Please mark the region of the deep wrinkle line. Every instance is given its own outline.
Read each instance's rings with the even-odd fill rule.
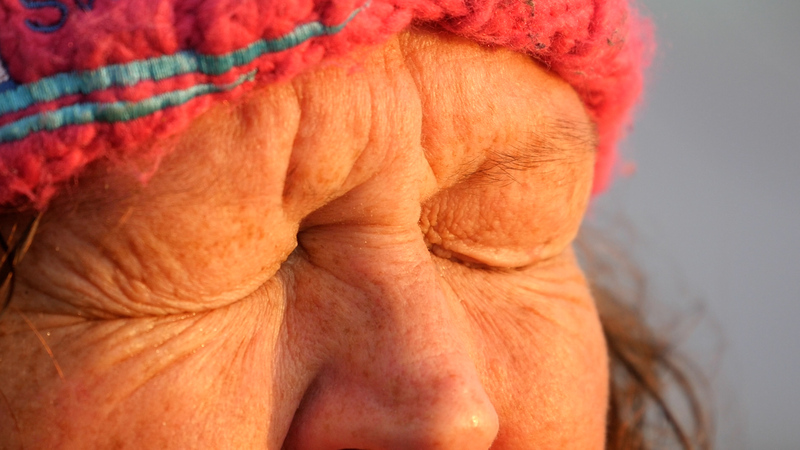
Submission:
[[[368,1],[350,14],[343,23],[332,26],[327,26],[318,21],[299,25],[286,35],[273,39],[261,39],[241,49],[222,55],[213,55],[201,54],[191,50],[182,51],[172,55],[168,55],[121,64],[110,65],[102,68],[88,71],[63,73],[53,75],[31,83],[17,86],[0,93],[0,115],[17,112],[36,104],[53,101],[74,94],[88,94],[113,87],[128,87],[143,81],[159,81],[167,78],[194,73],[214,76],[223,74],[233,69],[250,63],[261,56],[290,49],[315,37],[337,34],[360,12],[369,5]]]

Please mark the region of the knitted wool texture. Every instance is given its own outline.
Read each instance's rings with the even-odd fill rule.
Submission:
[[[4,209],[43,208],[64,182],[78,175],[87,164],[102,157],[121,162],[140,152],[150,152],[156,161],[165,150],[152,143],[184,131],[194,119],[219,101],[233,101],[255,85],[284,81],[327,60],[344,55],[358,47],[378,44],[412,24],[427,24],[484,44],[506,47],[530,55],[574,87],[598,127],[599,143],[594,192],[604,189],[613,167],[615,146],[629,120],[630,111],[641,91],[643,70],[650,57],[649,29],[624,0],[358,0],[0,0],[0,206]]]

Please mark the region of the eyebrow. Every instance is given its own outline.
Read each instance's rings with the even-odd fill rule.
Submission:
[[[598,135],[596,125],[590,120],[578,120],[562,116],[550,118],[535,130],[530,132],[515,145],[508,146],[502,150],[492,151],[487,152],[485,161],[473,175],[479,175],[486,183],[505,185],[512,182],[518,182],[513,172],[524,171],[539,168],[545,164],[561,161],[590,152],[596,152],[598,144]]]

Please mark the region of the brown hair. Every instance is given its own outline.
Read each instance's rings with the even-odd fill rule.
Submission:
[[[666,329],[657,329],[647,321],[645,277],[620,245],[609,244],[606,233],[584,228],[576,246],[589,279],[598,310],[609,354],[610,374],[609,407],[607,417],[606,449],[611,450],[643,450],[669,448],[678,448],[684,450],[704,450],[712,448],[713,423],[707,407],[708,401],[701,395],[705,390],[706,384],[699,370],[677,350],[673,333]]]
[[[4,312],[10,303],[13,294],[15,281],[16,267],[21,261],[31,244],[38,227],[42,214],[37,212],[24,226],[23,221],[17,220],[12,222],[12,226],[0,237],[0,252],[2,252],[0,259],[0,316]],[[4,235],[7,234],[7,239]]]

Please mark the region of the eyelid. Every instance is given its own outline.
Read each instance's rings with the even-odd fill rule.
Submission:
[[[519,256],[519,252],[507,252],[510,253],[517,253],[516,257],[509,255],[506,258],[497,256],[493,257],[488,255],[473,255],[465,254],[466,250],[461,252],[452,250],[438,244],[429,244],[429,251],[434,255],[440,258],[450,260],[465,266],[478,269],[489,270],[493,269],[497,270],[520,269],[530,265],[534,262],[534,258],[529,255],[523,258]]]
[[[491,267],[486,264],[476,259],[449,250],[437,244],[432,244],[429,248],[431,253],[440,258],[457,262],[469,266],[478,266]]]

